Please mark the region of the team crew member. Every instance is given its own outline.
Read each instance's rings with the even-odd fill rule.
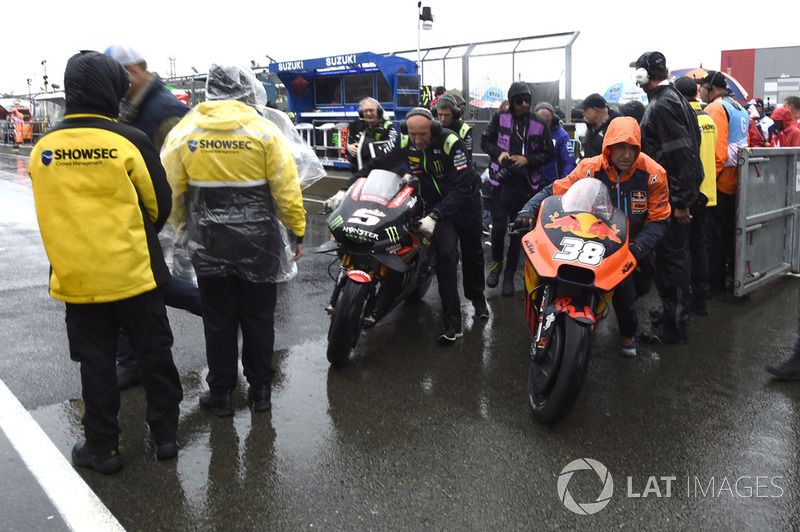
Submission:
[[[717,128],[718,137],[715,153],[716,166],[717,206],[712,209],[711,224],[711,248],[709,264],[710,291],[717,298],[726,298],[726,275],[733,270],[735,246],[736,191],[737,187],[738,150],[747,146],[749,115],[733,98],[727,95],[727,82],[724,74],[716,71],[709,71],[706,77],[698,82],[701,99],[707,103],[705,110],[713,120]]]
[[[120,100],[130,84],[128,74],[116,60],[97,52],[80,52],[69,59],[65,72],[66,112],[62,122],[38,141],[31,155],[30,174],[42,240],[51,265],[50,296],[66,303],[66,322],[71,358],[80,363],[84,409],[83,420],[85,440],[73,446],[72,464],[109,474],[123,467],[118,447],[120,398],[116,378],[116,350],[120,327],[126,331],[140,364],[147,403],[148,438],[159,460],[177,456],[176,434],[182,390],[171,352],[173,339],[166,313],[161,287],[171,278],[157,236],[170,212],[171,194],[159,157],[145,133],[116,121]]]
[[[519,81],[511,84],[508,93],[510,108],[493,116],[481,139],[481,149],[491,157],[489,182],[493,185],[490,210],[492,221],[491,239],[492,253],[487,284],[490,288],[497,287],[503,266],[505,241],[508,220],[513,218],[525,203],[544,185],[540,175],[540,168],[554,158],[554,149],[549,127],[542,118],[531,110],[531,92],[527,83]],[[521,245],[521,236],[512,236],[509,241],[501,294],[508,297],[514,294],[514,276],[519,260]]]
[[[419,232],[431,238],[436,255],[436,266],[439,294],[442,302],[444,325],[438,340],[440,344],[451,344],[462,336],[460,303],[457,283],[458,245],[460,241],[464,296],[472,301],[476,318],[485,319],[489,314],[484,295],[483,254],[481,242],[481,221],[480,178],[468,160],[464,143],[453,131],[442,128],[440,123],[434,119],[431,112],[424,108],[414,108],[406,115],[405,130],[389,155],[372,160],[356,177],[366,176],[373,167],[398,171],[405,164],[413,175],[419,178],[421,195],[427,215],[421,220]]]
[[[550,162],[542,166],[541,173],[543,181],[548,184],[553,182],[557,179],[565,177],[574,169],[576,165],[572,141],[566,131],[561,125],[561,121],[554,107],[548,102],[544,101],[539,103],[535,107],[535,112],[545,120],[549,127],[554,146],[554,159]]]
[[[455,98],[448,94],[440,95],[437,105],[437,116],[443,128],[449,129],[457,133],[463,142],[466,148],[469,161],[472,162],[473,146],[473,127],[462,120],[462,111]]]
[[[361,100],[359,104],[359,120],[352,123],[349,129],[347,145],[348,159],[354,171],[361,169],[367,162],[373,158],[373,151],[380,145],[370,146],[376,142],[381,143],[394,142],[397,134],[392,122],[386,118],[382,107],[378,101],[370,96]]]
[[[649,102],[641,122],[642,151],[647,154],[666,170],[668,177],[672,215],[670,226],[667,233],[656,248],[654,279],[660,298],[662,311],[650,330],[642,336],[647,342],[657,344],[684,344],[688,342],[688,328],[691,304],[691,210],[698,200],[700,187],[704,174],[699,155],[701,135],[695,113],[683,96],[668,79],[669,75],[664,55],[656,51],[645,53],[629,65],[635,69],[637,82],[648,96]]]
[[[277,282],[288,278],[282,265],[301,256],[306,222],[297,170],[292,156],[278,127],[258,113],[255,106],[266,106],[265,88],[249,69],[212,64],[208,72],[206,92],[207,101],[194,108],[168,135],[162,153],[173,191],[173,213],[169,220],[180,240],[187,243],[201,294],[207,354],[209,391],[200,395],[199,406],[221,417],[234,414],[232,393],[238,382],[238,331],[242,331],[242,362],[249,387],[246,399],[255,411],[271,410],[271,384],[275,374],[272,363],[274,340],[274,314],[277,297]],[[294,257],[287,256],[281,222],[298,238]]]
[[[634,117],[621,117],[611,121],[604,137],[602,155],[582,160],[568,176],[558,180],[541,191],[525,205],[514,222],[515,229],[527,228],[535,221],[539,208],[547,196],[564,194],[579,179],[594,178],[603,182],[608,188],[614,205],[625,212],[629,221],[630,250],[638,262],[651,253],[667,230],[671,210],[666,171],[651,158],[642,152],[639,126]],[[612,301],[619,324],[621,339],[620,354],[627,356],[636,356],[635,336],[638,326],[638,319],[635,306],[637,296],[633,274],[615,288]]]
[[[715,156],[718,135],[716,126],[712,118],[703,110],[697,98],[698,89],[695,79],[683,77],[675,81],[675,86],[687,100],[694,111],[701,131],[700,156],[703,167],[704,175],[698,198],[691,210],[692,222],[690,241],[691,265],[691,310],[699,315],[708,315],[707,300],[710,294],[709,273],[708,240],[709,225],[708,218],[709,214],[708,209],[713,208],[717,203]]]
[[[389,151],[396,140],[397,132],[392,122],[385,118],[383,108],[377,100],[370,96],[361,100],[359,107],[359,120],[353,122],[349,128],[347,150],[347,156],[354,174],[358,172],[373,158]],[[344,198],[344,191],[340,190],[333,196],[323,202],[323,210],[334,210]]]
[[[121,63],[130,76],[130,85],[120,105],[120,122],[128,123],[147,134],[157,151],[160,151],[167,133],[190,109],[164,87],[163,80],[155,73],[147,72],[147,63],[141,54],[133,48],[121,45],[112,45],[103,52]],[[167,306],[184,309],[198,316],[202,313],[199,291],[195,285],[189,280],[173,275],[164,288],[164,298]],[[135,355],[124,333],[120,335],[117,356],[117,375],[118,385],[121,390],[141,383],[141,375]],[[166,258],[170,260],[171,250],[167,247]],[[178,260],[173,256],[173,264]]]

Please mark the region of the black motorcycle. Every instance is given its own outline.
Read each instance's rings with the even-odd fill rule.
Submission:
[[[329,216],[327,222],[333,238],[318,250],[323,253],[336,253],[337,257],[331,264],[328,271],[335,283],[327,311],[332,315],[328,336],[327,358],[333,367],[348,365],[362,330],[373,326],[404,300],[419,301],[426,293],[433,279],[435,267],[429,239],[416,232],[416,227],[423,214],[423,207],[418,191],[418,180],[409,176],[403,177],[387,170],[372,170],[368,177],[359,179],[350,187],[340,205]],[[331,266],[339,263],[338,274],[332,275]]]

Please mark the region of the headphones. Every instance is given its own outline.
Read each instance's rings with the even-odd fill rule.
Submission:
[[[423,107],[416,107],[407,113],[405,119],[400,122],[400,130],[402,134],[406,135],[408,134],[407,119],[412,116],[423,116],[429,119],[431,123],[431,133],[434,138],[442,134],[442,126],[440,122],[434,118],[430,110]]]
[[[379,120],[384,120],[384,110],[379,102],[373,98],[368,97],[362,100],[359,104],[359,109],[358,114],[359,118],[364,119],[364,114],[362,108],[363,104],[370,103],[375,103],[378,117]]]
[[[460,107],[453,96],[446,94],[440,96],[436,106],[438,111],[439,107],[449,108],[453,114],[453,120],[458,121],[461,117],[462,113]]]
[[[714,86],[714,81],[719,74],[720,76],[720,72],[716,70],[709,83],[713,89]],[[726,85],[727,85],[727,81],[725,80],[723,81],[726,81]],[[722,88],[721,86],[720,88]]]
[[[649,52],[643,55],[645,62],[645,66],[636,68],[635,73],[635,81],[641,88],[650,81],[649,75],[654,66],[651,62],[651,58],[655,55],[661,56],[662,60],[664,59],[662,54],[658,52]]]
[[[638,67],[635,72],[635,81],[638,86],[642,87],[649,82],[649,75],[648,70],[642,67]]]

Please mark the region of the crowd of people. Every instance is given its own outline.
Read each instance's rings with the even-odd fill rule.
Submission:
[[[49,295],[65,302],[70,357],[81,365],[85,439],[72,448],[73,464],[107,474],[119,471],[119,390],[142,382],[147,400],[147,441],[159,461],[177,457],[176,431],[183,391],[171,352],[173,338],[164,305],[184,309],[203,318],[209,389],[200,396],[199,407],[221,417],[234,415],[233,392],[238,383],[239,335],[249,405],[256,412],[271,410],[272,359],[277,283],[289,278],[288,267],[302,256],[306,214],[295,159],[279,126],[263,114],[267,105],[265,89],[248,68],[212,64],[207,74],[206,101],[190,109],[176,101],[134,48],[116,45],[102,53],[83,51],[70,58],[65,71],[66,112],[64,120],[34,146],[29,171],[42,238],[51,266]],[[393,124],[375,98],[363,98],[346,147],[353,178],[323,205],[334,210],[351,184],[376,168],[407,172],[418,178],[425,212],[416,229],[432,242],[442,312],[441,345],[451,345],[463,336],[457,268],[461,262],[463,296],[471,302],[476,320],[491,316],[484,291],[501,285],[501,296],[513,296],[521,247],[519,234],[507,235],[507,227],[530,228],[545,197],[563,193],[580,179],[596,178],[608,187],[615,207],[627,213],[631,250],[638,264],[635,273],[617,286],[612,300],[618,323],[621,355],[636,356],[638,340],[657,345],[688,343],[691,314],[708,315],[708,298],[727,298],[732,270],[738,148],[746,146],[800,147],[800,98],[791,96],[767,117],[760,99],[742,105],[728,94],[726,76],[713,70],[700,80],[682,78],[670,83],[664,54],[648,51],[631,64],[649,105],[625,105],[614,111],[598,93],[587,96],[581,105],[587,130],[582,153],[576,153],[556,106],[546,101],[534,102],[529,83],[514,81],[507,92],[509,102],[494,114],[480,137],[480,147],[490,160],[486,189],[473,161],[473,126],[463,120],[466,102],[440,87],[430,108],[417,107]],[[653,284],[660,303],[650,310],[652,328],[639,332],[636,302]],[[189,254],[196,282],[172,274],[165,259],[174,248]],[[779,378],[800,380],[800,334],[792,359],[768,369]],[[482,237],[484,212],[489,212],[491,256],[485,264]]]

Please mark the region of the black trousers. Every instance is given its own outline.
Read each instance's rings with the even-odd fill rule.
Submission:
[[[654,281],[662,303],[664,314],[664,328],[672,332],[685,336],[690,317],[691,260],[690,253],[690,243],[691,223],[685,224],[678,223],[673,214],[668,230],[655,248],[655,270]]]
[[[88,446],[94,452],[105,452],[118,448],[119,432],[118,414],[120,403],[116,374],[116,353],[120,327],[125,331],[136,355],[142,372],[142,381],[147,401],[146,420],[157,439],[175,439],[179,416],[179,405],[183,397],[179,375],[174,363],[171,351],[173,340],[161,288],[130,298],[114,302],[91,304],[66,304],[66,323],[71,358],[80,363],[83,396],[85,411],[82,421]]]
[[[492,246],[492,260],[499,263],[503,262],[504,257],[505,239],[507,232],[507,225],[515,219],[517,214],[533,195],[529,188],[515,188],[509,185],[500,185],[493,192],[491,207],[492,228],[490,238]],[[522,235],[510,237],[507,253],[505,270],[512,273],[516,271],[520,256]]]
[[[460,327],[461,323],[460,301],[457,284],[458,246],[460,242],[462,265],[462,279],[464,294],[467,299],[473,300],[483,295],[485,285],[483,251],[481,242],[482,236],[481,207],[480,199],[476,194],[475,201],[464,206],[464,210],[454,220],[444,220],[437,223],[432,241],[436,256],[436,270],[439,293],[442,304],[444,326]]]
[[[202,310],[199,290],[193,283],[182,278],[173,275],[170,279],[163,287],[164,302],[167,306],[188,311],[197,316],[201,316]],[[117,362],[120,367],[133,372],[138,371],[138,365],[136,361],[136,357],[132,347],[124,332],[120,336],[117,351]]]
[[[690,239],[691,271],[691,300],[693,308],[706,308],[706,301],[710,293],[709,274],[708,225],[708,209],[704,206],[696,205],[691,211],[692,217]]]
[[[618,322],[618,326],[621,336],[633,338],[638,330],[638,316],[636,310],[637,290],[634,275],[630,275],[615,288],[612,298],[612,303]]]
[[[710,225],[711,231],[709,263],[709,273],[710,289],[713,294],[723,294],[726,289],[726,274],[732,273],[735,263],[736,196],[723,193],[717,190],[717,205],[711,209]]]
[[[272,364],[274,341],[274,315],[277,297],[277,285],[273,283],[254,283],[230,274],[230,276],[197,276],[201,296],[207,359],[209,372],[206,380],[212,393],[227,393],[235,388],[238,380],[238,334],[240,327],[242,334],[242,360],[245,378],[252,387],[270,386],[275,374]]]

